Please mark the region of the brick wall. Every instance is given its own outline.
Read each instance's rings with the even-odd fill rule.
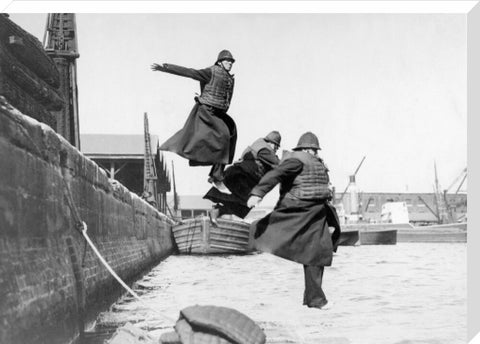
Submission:
[[[121,291],[119,285],[101,264],[90,248],[85,249],[85,241],[80,232],[76,230],[74,216],[67,202],[65,185],[69,186],[81,219],[86,222],[90,236],[104,257],[124,280],[130,282],[167,256],[172,253],[171,220],[120,185],[112,185],[103,171],[94,163],[79,152],[49,127],[21,114],[0,97],[0,344],[66,343],[77,335],[85,320],[79,318],[79,314],[94,314],[96,309],[112,301],[112,297]]]

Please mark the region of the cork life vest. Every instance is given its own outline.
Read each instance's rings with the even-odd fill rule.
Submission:
[[[230,74],[223,68],[217,65],[210,67],[212,72],[212,76],[210,80],[204,87],[201,94],[198,98],[198,101],[202,104],[209,105],[216,108],[226,111],[228,110],[233,93],[234,83],[234,77]]]
[[[266,172],[265,167],[262,162],[258,159],[258,152],[262,149],[268,149],[268,150],[273,152],[273,150],[263,138],[259,138],[246,148],[242,154],[241,157],[242,160],[254,159],[257,165],[258,169],[258,173],[259,177],[263,176]]]
[[[255,141],[249,146],[245,149],[241,156],[243,160],[249,151],[252,155],[254,159],[257,159],[258,153],[260,150],[265,148],[271,151],[273,151],[266,141],[262,138],[260,138]]]
[[[300,160],[303,164],[303,168],[300,174],[296,176],[288,190],[281,190],[282,195],[286,193],[286,197],[303,200],[323,200],[327,199],[331,196],[331,192],[328,187],[329,181],[328,170],[321,159],[306,152],[296,151],[291,153],[288,157]]]

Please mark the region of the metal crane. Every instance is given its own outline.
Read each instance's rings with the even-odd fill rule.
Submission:
[[[454,180],[447,189],[443,190],[443,198],[447,211],[448,217],[450,222],[454,222],[456,220],[455,217],[455,206],[453,206],[449,203],[447,198],[447,194],[452,187],[461,179],[461,181],[458,186],[454,194],[455,195],[457,195],[461,188],[467,177],[467,167],[465,167],[461,172]]]
[[[174,164],[172,160],[172,167],[173,185],[173,204],[173,208],[176,214],[179,208],[179,200],[176,188],[175,174],[174,169]]]
[[[354,173],[354,174],[349,176],[349,182],[346,187],[341,196],[338,202],[341,203],[344,197],[344,196],[348,190],[348,189],[352,183],[355,183],[355,177],[363,163],[366,157],[367,156],[364,156],[356,169]]]
[[[78,99],[77,76],[76,60],[79,58],[77,37],[76,20],[75,14],[71,13],[49,13],[47,17],[47,22],[43,41],[43,45],[46,52],[54,61],[61,75],[61,88],[66,106],[62,110],[54,112],[57,121],[55,130],[74,146],[80,150],[80,140]]]
[[[434,198],[436,210],[437,217],[439,221],[439,223],[444,223],[446,219],[446,207],[444,203],[443,205],[443,199],[441,194],[440,187],[438,180],[437,170],[436,166],[436,162],[434,161],[435,182],[434,187]]]
[[[428,203],[420,196],[418,196],[418,198],[426,207],[437,219],[437,222],[440,223],[441,221],[441,219],[438,213],[432,209]]]
[[[436,209],[434,211],[419,195],[419,198],[426,206],[431,213],[434,214],[437,219],[438,223],[455,222],[455,206],[449,204],[447,196],[448,191],[461,179],[462,179],[457,188],[455,195],[458,193],[461,187],[466,179],[467,175],[467,170],[466,166],[450,185],[448,188],[443,190],[443,193],[441,192],[439,183],[437,173],[436,163],[434,162],[435,177],[434,192],[434,204]]]
[[[462,178],[461,182],[459,184],[455,193],[456,194],[458,193],[463,184],[467,177],[467,167],[465,167],[461,172],[450,185],[447,189],[443,190],[447,192]]]
[[[157,173],[154,158],[152,154],[151,147],[151,140],[149,130],[149,126],[147,113],[144,113],[144,139],[145,143],[144,160],[144,195],[141,196],[146,199],[148,203],[154,204],[156,208],[158,205],[157,182]]]

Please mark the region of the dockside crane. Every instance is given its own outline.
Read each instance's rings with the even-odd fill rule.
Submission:
[[[459,183],[454,195],[457,195],[461,188],[467,177],[467,167],[465,167],[461,172],[454,180],[447,189],[443,190],[443,197],[444,201],[447,211],[448,217],[450,222],[454,222],[458,219],[455,218],[455,212],[457,204],[453,205],[449,202],[448,201],[447,195],[451,188],[461,179],[460,183]]]
[[[149,131],[148,115],[144,112],[144,138],[145,142],[144,159],[144,188],[143,186],[144,194],[142,196],[146,201],[157,207],[159,203],[158,201],[157,184],[157,176],[154,158],[152,154],[151,147],[151,139]]]
[[[174,164],[172,159],[172,169],[173,187],[173,209],[175,213],[176,214],[177,214],[179,207],[179,199],[176,188],[176,181],[175,179]]]
[[[349,183],[348,183],[339,200],[341,203],[344,197],[344,196],[348,190],[351,185],[356,183],[356,179],[355,181],[356,176],[366,157],[367,156],[364,156],[353,174],[349,176]]]
[[[441,221],[441,219],[438,213],[432,209],[428,203],[420,196],[418,196],[418,198],[425,206],[436,218],[438,223],[442,222]]]
[[[60,111],[52,111],[56,119],[56,132],[63,136],[68,142],[80,150],[80,138],[79,121],[78,98],[77,75],[76,61],[79,57],[77,37],[76,21],[76,17],[74,13],[48,13],[47,20],[43,41],[43,46],[48,56],[52,58],[56,65],[61,77],[60,87],[64,97],[65,106]]]
[[[351,214],[356,215],[358,215],[360,209],[359,208],[358,195],[358,191],[356,188],[356,176],[366,157],[367,156],[364,156],[353,174],[349,176],[349,182],[341,195],[339,201],[338,199],[338,203],[342,203],[344,197],[348,190],[350,189],[351,193],[350,202],[350,210]]]
[[[455,194],[459,194],[458,193],[463,185],[467,177],[467,167],[465,167],[461,172],[454,180],[447,189],[443,190],[447,192],[462,178],[462,179],[457,188]]]
[[[433,188],[434,190],[434,209],[420,196],[418,196],[419,199],[426,207],[436,218],[439,224],[450,222],[451,223],[456,221],[455,212],[456,204],[452,206],[448,201],[447,195],[451,188],[461,179],[461,181],[458,186],[456,190],[455,195],[459,192],[467,176],[467,168],[465,167],[459,175],[455,179],[448,188],[441,191],[440,185],[438,179],[436,164],[434,161],[435,180]]]
[[[155,155],[154,163],[155,163],[157,179],[156,184],[157,191],[159,203],[158,208],[162,213],[166,213],[167,209],[167,198],[166,194],[171,190],[170,176],[168,170],[167,165],[162,153],[157,145],[157,150]]]
[[[434,198],[436,210],[437,217],[440,224],[446,222],[447,220],[446,207],[443,201],[442,192],[441,194],[438,178],[436,164],[435,160],[434,162],[435,181],[434,188]]]

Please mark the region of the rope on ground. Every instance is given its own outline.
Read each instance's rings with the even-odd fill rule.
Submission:
[[[169,321],[175,324],[176,319],[171,318],[160,312],[143,301],[138,294],[129,287],[116,273],[110,266],[100,253],[94,244],[91,240],[87,233],[87,227],[86,223],[82,221],[81,228],[81,232],[85,239],[99,259],[105,267],[116,280],[135,298],[139,301],[146,307],[150,309],[156,313],[160,315]]]
[[[129,293],[139,301],[146,307],[169,321],[174,324],[176,320],[169,317],[148,305],[140,298],[138,294],[133,291],[114,271],[100,253],[94,244],[91,240],[87,233],[87,225],[81,218],[78,210],[73,199],[72,193],[69,185],[66,179],[66,174],[63,170],[63,179],[65,190],[65,194],[69,208],[71,209],[72,215],[74,218],[77,229],[81,232],[86,241],[92,249],[96,255],[102,263],[110,273]]]

